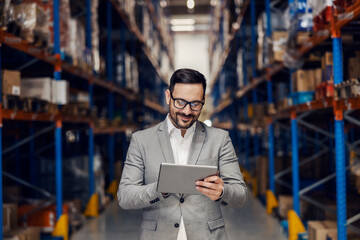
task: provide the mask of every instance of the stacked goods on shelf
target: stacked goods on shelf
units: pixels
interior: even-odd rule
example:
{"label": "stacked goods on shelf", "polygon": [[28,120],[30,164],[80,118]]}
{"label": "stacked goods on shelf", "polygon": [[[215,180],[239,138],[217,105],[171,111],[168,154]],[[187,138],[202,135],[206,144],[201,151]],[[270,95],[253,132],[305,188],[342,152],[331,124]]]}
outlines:
{"label": "stacked goods on shelf", "polygon": [[20,106],[18,101],[21,93],[20,82],[21,77],[20,76],[20,72],[18,71],[2,70],[1,72],[2,86],[3,106],[4,109],[16,109]]}
{"label": "stacked goods on shelf", "polygon": [[[50,233],[54,230],[55,225],[56,221],[56,206],[57,205],[53,204],[47,207],[40,207],[35,204],[24,204],[18,206],[18,214],[19,224],[24,226],[28,226],[40,228],[41,232]],[[64,214],[68,214],[68,207],[65,203],[62,210]]]}
{"label": "stacked goods on shelf", "polygon": [[272,35],[273,49],[273,61],[278,62],[282,62],[287,48],[288,34],[288,32],[284,31],[274,31]]}
{"label": "stacked goods on shelf", "polygon": [[[78,209],[84,209],[85,207],[83,204],[88,202],[89,198],[89,157],[86,155],[75,155],[75,152],[81,140],[81,136],[75,138],[74,142],[67,142],[66,147],[73,149],[71,156],[63,158],[63,196],[65,200],[77,201],[76,205]],[[55,178],[53,172],[55,168],[55,164],[54,159],[39,158],[39,168],[36,173],[42,181],[39,183],[39,187],[50,192],[54,192]],[[105,192],[105,174],[103,170],[103,160],[101,155],[97,149],[94,155],[94,173],[95,193],[97,193],[99,197],[99,209],[102,209],[105,205],[106,201]],[[64,204],[64,212],[69,213],[69,208],[68,204]],[[53,209],[47,209],[47,213]],[[79,207],[79,200],[81,203],[81,207]],[[28,212],[27,209],[22,212]],[[78,184],[74,184],[75,181]]]}
{"label": "stacked goods on shelf", "polygon": [[[281,218],[286,219],[288,218],[288,212],[293,209],[293,197],[289,195],[279,195],[278,199],[279,199],[278,213]],[[300,209],[301,211],[300,216],[303,220],[306,213],[308,210],[308,204],[304,201],[300,201]]]}
{"label": "stacked goods on shelf", "polygon": [[3,227],[4,239],[13,239],[40,240],[40,229],[35,227],[31,227],[21,228],[18,227],[18,219],[20,219],[18,216],[18,208],[17,204],[9,203],[5,203],[2,205],[3,215]]}
{"label": "stacked goods on shelf", "polygon": [[291,99],[290,106],[293,105],[301,104],[313,100],[315,96],[315,92],[316,86],[317,84],[321,83],[321,79],[318,79],[315,72],[319,70],[298,70],[292,74],[292,88],[293,86],[292,92],[289,96],[289,99]]}
{"label": "stacked goods on shelf", "polygon": [[287,87],[288,84],[286,83],[278,83],[276,86],[276,109],[279,111],[281,111],[285,109],[290,105],[287,104],[289,104],[287,96],[289,91]]}
{"label": "stacked goods on shelf", "polygon": [[350,185],[355,188],[356,188],[359,193],[360,193],[360,161],[356,152],[354,151],[350,151],[350,154],[349,165],[353,167],[350,168]]}
{"label": "stacked goods on shelf", "polygon": [[40,240],[40,229],[35,227],[28,227],[24,228],[18,228],[9,232],[4,234],[4,240]]}
{"label": "stacked goods on shelf", "polygon": [[47,47],[50,42],[50,37],[51,35],[49,23],[49,15],[45,13],[44,7],[36,3],[23,3],[19,4],[12,5],[13,12],[14,22],[14,29],[7,29],[12,33],[20,37],[28,42],[41,47]]}
{"label": "stacked goods on shelf", "polygon": [[338,233],[337,232],[337,226],[336,221],[331,221],[325,220],[327,221],[309,221],[308,224],[308,234],[309,232],[308,239],[311,240],[326,240],[328,234]]}
{"label": "stacked goods on shelf", "polygon": [[125,56],[125,69],[126,83],[126,87],[137,93],[139,92],[139,78],[138,65],[137,61],[135,57],[130,55],[126,53]]}
{"label": "stacked goods on shelf", "polygon": [[346,80],[342,83],[334,86],[335,90],[335,95],[336,99],[346,99],[351,98],[360,97],[360,85],[359,81],[360,73],[360,52],[356,51],[355,53],[355,57],[350,57],[348,60],[348,74],[349,80]]}
{"label": "stacked goods on shelf", "polygon": [[69,103],[62,108],[62,112],[66,115],[76,116],[80,116],[84,117],[89,115],[90,107],[90,100],[89,93],[87,92],[77,90],[73,89],[69,89]]}
{"label": "stacked goods on shelf", "polygon": [[[271,9],[271,22],[273,33],[273,39],[267,39],[266,34],[267,29],[266,16],[264,12],[260,14],[257,25],[258,31],[258,39],[257,41],[258,45],[257,50],[258,48],[257,61],[257,70],[263,70],[267,66],[275,61],[282,61],[283,56],[285,52],[285,44],[287,41],[288,36],[286,32],[285,33],[286,27],[284,19],[283,13],[275,9]],[[276,59],[274,54],[274,53],[276,53]]]}
{"label": "stacked goods on shelf", "polygon": [[[50,78],[21,78],[21,95],[20,95],[23,105],[22,107],[24,111],[34,112],[32,111],[43,112],[56,113],[57,109],[56,105],[64,105],[68,103],[68,82],[64,80],[59,80],[57,81]],[[40,104],[40,108],[33,105],[37,105]]]}
{"label": "stacked goods on shelf", "polygon": [[92,0],[91,3],[91,70],[97,73],[100,73],[100,45],[99,47],[100,41],[99,37],[100,35],[100,31],[98,17],[98,12],[99,0]]}

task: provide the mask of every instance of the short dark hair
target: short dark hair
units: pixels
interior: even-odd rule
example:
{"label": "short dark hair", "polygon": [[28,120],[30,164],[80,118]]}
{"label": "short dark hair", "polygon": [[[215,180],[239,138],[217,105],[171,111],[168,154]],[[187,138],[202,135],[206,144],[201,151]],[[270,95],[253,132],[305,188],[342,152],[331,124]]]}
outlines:
{"label": "short dark hair", "polygon": [[206,86],[206,80],[204,76],[204,75],[197,71],[192,69],[182,68],[184,69],[179,69],[175,71],[172,75],[170,79],[170,84],[169,89],[172,94],[173,91],[176,83],[185,84],[194,84],[201,83],[203,86],[204,93],[203,97],[205,96]]}

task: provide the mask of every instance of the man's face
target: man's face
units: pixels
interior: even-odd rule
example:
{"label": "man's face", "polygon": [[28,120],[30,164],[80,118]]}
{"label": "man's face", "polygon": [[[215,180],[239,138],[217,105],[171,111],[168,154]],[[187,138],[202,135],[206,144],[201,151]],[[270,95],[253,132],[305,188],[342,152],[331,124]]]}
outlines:
{"label": "man's face", "polygon": [[[199,118],[201,111],[194,111],[190,108],[190,104],[187,104],[184,109],[179,109],[174,106],[174,101],[171,97],[171,93],[168,89],[165,94],[166,94],[166,100],[169,107],[170,118],[174,125],[178,128],[185,130],[191,127],[195,121]],[[179,84],[175,84],[174,89],[172,93],[173,98],[186,100],[187,102],[191,102],[195,101],[204,102],[203,95],[203,87],[201,83],[197,84],[181,84],[177,83]]]}

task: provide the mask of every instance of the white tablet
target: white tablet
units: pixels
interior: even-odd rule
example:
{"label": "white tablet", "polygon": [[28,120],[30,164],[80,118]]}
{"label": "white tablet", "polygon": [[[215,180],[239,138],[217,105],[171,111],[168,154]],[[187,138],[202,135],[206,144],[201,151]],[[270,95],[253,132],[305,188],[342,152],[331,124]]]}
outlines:
{"label": "white tablet", "polygon": [[180,165],[168,163],[161,163],[160,168],[157,186],[157,191],[163,193],[191,194],[201,194],[196,188],[196,181],[205,179],[210,176],[216,175],[218,168],[215,166],[193,165]]}

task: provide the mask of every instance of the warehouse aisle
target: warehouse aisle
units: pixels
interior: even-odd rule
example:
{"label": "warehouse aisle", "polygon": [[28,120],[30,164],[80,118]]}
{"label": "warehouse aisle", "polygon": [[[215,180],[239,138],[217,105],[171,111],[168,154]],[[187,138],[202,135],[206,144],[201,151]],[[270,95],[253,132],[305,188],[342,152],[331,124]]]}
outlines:
{"label": "warehouse aisle", "polygon": [[[265,208],[261,205],[259,201],[250,196],[249,201],[244,209],[239,209],[223,208],[223,212],[225,219],[228,236],[228,240],[259,240],[263,239],[270,240],[279,240],[286,239],[281,235],[280,226],[277,220],[270,217],[266,214]],[[141,213],[141,210],[124,211],[118,207],[117,203],[113,202],[99,218],[90,220],[88,222],[81,230],[72,236],[71,240],[134,240],[139,239],[139,229]]]}

